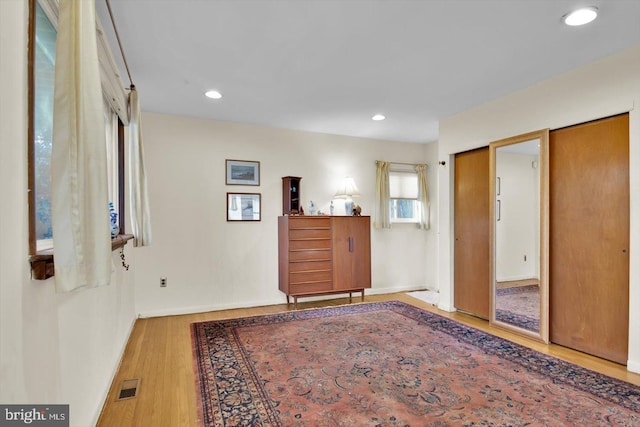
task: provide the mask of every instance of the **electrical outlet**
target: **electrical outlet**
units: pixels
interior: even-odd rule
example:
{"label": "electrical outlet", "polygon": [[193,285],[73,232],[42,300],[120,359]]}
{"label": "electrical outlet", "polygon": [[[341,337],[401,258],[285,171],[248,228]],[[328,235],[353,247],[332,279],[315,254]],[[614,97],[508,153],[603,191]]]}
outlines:
{"label": "electrical outlet", "polygon": [[160,287],[167,287],[167,277],[161,277],[160,280]]}

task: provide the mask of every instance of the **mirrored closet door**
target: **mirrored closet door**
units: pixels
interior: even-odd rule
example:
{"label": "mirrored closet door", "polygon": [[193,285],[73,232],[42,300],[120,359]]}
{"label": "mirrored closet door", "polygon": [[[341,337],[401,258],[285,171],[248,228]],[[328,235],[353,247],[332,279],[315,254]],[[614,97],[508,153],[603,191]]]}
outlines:
{"label": "mirrored closet door", "polygon": [[548,175],[548,145],[549,133],[547,129],[492,142],[489,147],[490,161],[490,219],[490,273],[491,281],[490,322],[496,326],[548,342],[549,338],[548,255],[549,192]]}

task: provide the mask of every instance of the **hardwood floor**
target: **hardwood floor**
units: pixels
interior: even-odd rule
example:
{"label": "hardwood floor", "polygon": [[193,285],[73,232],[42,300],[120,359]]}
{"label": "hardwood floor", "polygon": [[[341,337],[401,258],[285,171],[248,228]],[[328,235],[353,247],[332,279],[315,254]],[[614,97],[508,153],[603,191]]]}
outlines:
{"label": "hardwood floor", "polygon": [[[120,426],[196,426],[198,418],[195,379],[190,330],[189,325],[194,322],[268,314],[292,310],[292,306],[283,304],[255,308],[228,310],[187,315],[142,319],[136,321],[119,368],[106,400],[98,424],[105,427]],[[444,312],[429,304],[402,293],[394,294],[365,296],[365,302],[399,300],[436,313],[501,337],[616,378],[640,385],[640,374],[629,373],[624,366],[552,344],[547,345],[504,331],[490,327],[487,321],[464,314]],[[123,381],[135,378],[141,379],[137,396],[131,399],[116,401],[117,394]],[[347,304],[348,297],[330,300],[299,303],[299,309]]]}

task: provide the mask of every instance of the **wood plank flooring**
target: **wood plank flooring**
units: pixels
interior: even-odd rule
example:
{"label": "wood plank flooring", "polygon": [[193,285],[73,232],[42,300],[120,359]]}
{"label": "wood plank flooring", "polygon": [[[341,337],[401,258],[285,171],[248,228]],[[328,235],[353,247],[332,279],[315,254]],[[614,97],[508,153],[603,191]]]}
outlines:
{"label": "wood plank flooring", "polygon": [[[194,366],[190,330],[190,323],[267,314],[292,310],[292,306],[281,305],[211,312],[187,315],[142,319],[136,321],[119,368],[108,395],[97,426],[109,427],[116,426],[196,426],[198,418]],[[429,304],[402,293],[382,295],[365,296],[365,302],[399,300],[436,313],[512,341],[619,379],[640,385],[640,374],[629,373],[624,366],[552,344],[547,345],[504,331],[490,327],[487,321],[464,314],[444,312]],[[117,394],[123,381],[137,377],[141,380],[137,397],[117,402]],[[330,300],[299,303],[299,309],[347,304],[348,297]]]}

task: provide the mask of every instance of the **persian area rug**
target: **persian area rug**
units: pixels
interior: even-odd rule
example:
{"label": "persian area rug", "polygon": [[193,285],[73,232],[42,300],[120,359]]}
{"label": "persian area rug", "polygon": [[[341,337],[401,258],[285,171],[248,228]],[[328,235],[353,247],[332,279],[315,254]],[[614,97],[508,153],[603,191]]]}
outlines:
{"label": "persian area rug", "polygon": [[496,289],[496,318],[501,321],[518,326],[531,331],[539,331],[540,301],[539,285],[529,285],[525,286]]}
{"label": "persian area rug", "polygon": [[398,301],[297,311],[256,317],[197,323],[191,325],[203,425],[212,426],[527,426],[598,426],[605,425],[640,426],[640,387],[602,375],[493,336],[451,320]]}

